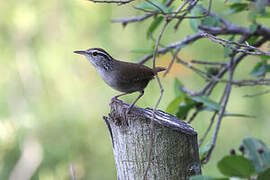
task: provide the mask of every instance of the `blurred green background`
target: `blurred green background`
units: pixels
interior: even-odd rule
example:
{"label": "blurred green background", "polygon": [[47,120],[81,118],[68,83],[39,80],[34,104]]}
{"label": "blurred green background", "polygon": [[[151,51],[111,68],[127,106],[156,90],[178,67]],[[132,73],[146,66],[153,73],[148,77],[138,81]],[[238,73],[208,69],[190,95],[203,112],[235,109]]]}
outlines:
{"label": "blurred green background", "polygon": [[[141,23],[131,24],[124,28],[119,24],[111,24],[110,19],[118,17],[127,17],[140,14],[129,6],[121,6],[96,4],[83,0],[55,0],[43,1],[29,0],[19,1],[12,0],[8,1],[0,1],[0,143],[0,179],[21,179],[17,176],[22,174],[33,179],[49,180],[54,179],[69,179],[70,163],[76,171],[78,179],[116,179],[115,168],[110,137],[102,117],[109,112],[109,104],[110,98],[118,93],[105,84],[85,58],[74,54],[73,50],[82,50],[92,47],[101,47],[107,50],[114,58],[128,61],[136,61],[141,58],[143,54],[135,54],[130,51],[133,49],[144,48],[150,49],[154,43],[150,40],[146,40],[146,31],[151,20]],[[268,87],[256,87],[254,88],[234,88],[228,107],[229,112],[250,114],[255,115],[257,119],[235,118],[224,118],[217,145],[210,163],[203,167],[203,173],[210,175],[219,175],[215,163],[232,148],[238,148],[242,138],[252,136],[260,138],[270,146],[269,128],[270,124],[269,117],[270,97],[266,95],[255,98],[243,98],[243,95],[263,91]],[[170,101],[174,98],[173,83],[175,77],[179,78],[187,87],[193,90],[199,90],[204,83],[200,77],[181,65],[176,63],[169,76],[161,79],[166,90],[159,109],[165,110]],[[181,51],[180,56],[186,61],[194,59],[224,61],[223,48],[206,40],[202,40]],[[185,21],[175,33],[173,29],[173,23],[169,26],[161,43],[166,44],[180,40],[188,34],[192,34],[188,21]],[[153,80],[147,88],[143,97],[136,105],[143,107],[152,107],[159,95],[159,87]],[[236,78],[251,78],[248,74],[256,62],[256,57],[249,57],[241,64],[236,74]],[[199,139],[210,121],[210,113],[201,113],[192,125],[198,131]],[[247,18],[245,14],[237,14],[228,18],[235,23],[248,26],[248,22],[240,19]],[[158,58],[158,64],[166,67],[170,60],[169,54]],[[224,10],[224,1],[214,2],[213,10],[219,12]],[[218,100],[225,85],[219,85],[211,99]],[[134,94],[121,98],[126,102],[130,103],[138,94]],[[267,23],[265,19],[261,22]]]}

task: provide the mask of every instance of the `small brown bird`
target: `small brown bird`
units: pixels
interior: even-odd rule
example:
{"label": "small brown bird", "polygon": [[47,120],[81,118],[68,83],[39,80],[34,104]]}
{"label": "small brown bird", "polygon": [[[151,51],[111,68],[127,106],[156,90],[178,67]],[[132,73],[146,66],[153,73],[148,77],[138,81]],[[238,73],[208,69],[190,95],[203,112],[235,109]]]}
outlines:
{"label": "small brown bird", "polygon": [[144,92],[144,88],[148,85],[149,81],[152,80],[157,73],[165,70],[165,68],[157,67],[153,69],[148,67],[141,64],[132,63],[120,61],[115,59],[109,55],[106,51],[100,48],[92,48],[82,51],[74,51],[74,53],[80,54],[85,56],[96,69],[98,73],[105,82],[114,89],[123,93],[112,98],[111,101],[112,102],[119,97],[128,94],[135,92],[140,92],[140,94],[133,102],[128,108],[127,113],[128,113],[139,99],[139,98],[143,96]]}

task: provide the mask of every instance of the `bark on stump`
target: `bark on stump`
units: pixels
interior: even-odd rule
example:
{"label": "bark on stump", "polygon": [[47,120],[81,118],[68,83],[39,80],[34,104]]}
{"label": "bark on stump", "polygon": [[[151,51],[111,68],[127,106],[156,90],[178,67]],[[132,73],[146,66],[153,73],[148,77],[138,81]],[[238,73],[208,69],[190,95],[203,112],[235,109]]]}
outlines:
{"label": "bark on stump", "polygon": [[[200,174],[201,172],[197,140],[197,133],[186,123],[176,118],[176,117],[161,111],[157,111],[154,121],[154,140],[152,148],[151,163],[147,178],[149,180],[182,180],[189,179],[190,176]],[[145,109],[134,107],[128,115],[125,114],[128,105],[118,100],[112,103],[110,112],[108,117],[103,117],[110,131],[112,142],[118,180],[141,180],[143,176],[148,163],[148,152],[150,140],[150,125],[152,114],[152,109],[147,108]]]}

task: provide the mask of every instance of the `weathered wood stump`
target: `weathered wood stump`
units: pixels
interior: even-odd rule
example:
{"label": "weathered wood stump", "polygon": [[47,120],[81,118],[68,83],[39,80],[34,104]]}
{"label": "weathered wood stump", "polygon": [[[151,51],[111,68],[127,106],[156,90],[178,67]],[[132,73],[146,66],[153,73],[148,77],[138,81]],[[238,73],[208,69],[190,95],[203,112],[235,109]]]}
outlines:
{"label": "weathered wood stump", "polygon": [[[189,179],[190,176],[200,174],[201,172],[197,140],[197,133],[186,123],[176,118],[176,117],[161,111],[157,111],[154,120],[154,133],[150,168],[147,175],[147,180],[180,180]],[[128,115],[125,114],[128,105],[118,100],[112,103],[110,112],[108,117],[103,117],[110,131],[112,142],[118,180],[133,180],[142,179],[148,163],[148,155],[150,139],[150,125],[152,114],[152,110],[148,108],[145,109],[134,107]]]}

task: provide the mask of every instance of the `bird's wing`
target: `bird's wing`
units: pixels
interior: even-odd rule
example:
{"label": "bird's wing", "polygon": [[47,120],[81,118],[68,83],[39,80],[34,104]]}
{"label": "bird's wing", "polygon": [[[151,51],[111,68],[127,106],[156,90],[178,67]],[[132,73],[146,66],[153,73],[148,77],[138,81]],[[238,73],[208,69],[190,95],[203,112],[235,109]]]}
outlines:
{"label": "bird's wing", "polygon": [[[152,69],[146,66],[140,64],[121,62],[119,63],[123,63],[121,65],[122,68],[119,70],[118,68],[119,74],[118,72],[119,76],[121,73],[123,81],[127,80],[126,81],[135,83],[141,81],[146,80],[150,81],[149,80],[153,79],[154,75],[154,73]],[[133,69],[135,70],[132,70]]]}

